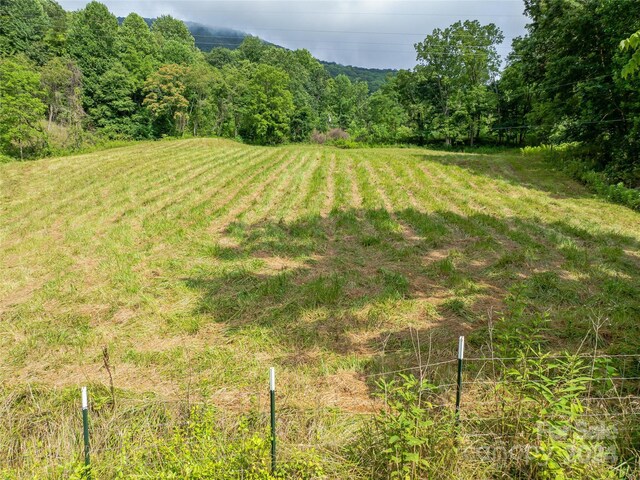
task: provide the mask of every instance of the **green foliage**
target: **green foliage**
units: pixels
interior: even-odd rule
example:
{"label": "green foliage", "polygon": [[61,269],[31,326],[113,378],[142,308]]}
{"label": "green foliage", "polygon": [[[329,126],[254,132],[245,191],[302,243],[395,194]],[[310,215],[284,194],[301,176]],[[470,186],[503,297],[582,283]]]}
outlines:
{"label": "green foliage", "polygon": [[27,60],[18,58],[10,59],[0,59],[0,148],[2,152],[11,155],[17,155],[22,159],[26,157],[38,154],[46,145],[46,136],[40,125],[40,120],[44,115],[46,107],[41,99],[44,95],[40,83],[40,76],[33,68]]}
{"label": "green foliage", "polygon": [[92,85],[97,81],[99,76],[108,70],[117,56],[118,48],[118,23],[116,17],[110,13],[106,6],[93,0],[83,9],[73,14],[67,41],[67,48],[72,57],[76,59],[84,75]]}
{"label": "green foliage", "polygon": [[435,391],[435,387],[412,376],[400,375],[400,380],[381,381],[377,384],[386,407],[374,417],[372,425],[362,432],[361,443],[355,447],[354,453],[361,457],[362,465],[370,474],[370,478],[389,478],[406,480],[424,478],[442,478],[442,473],[447,471],[455,465],[457,454],[454,431],[455,419],[453,415],[439,412],[429,399],[429,395]]}
{"label": "green foliage", "polygon": [[257,432],[251,415],[240,417],[235,433],[221,431],[218,425],[216,410],[212,407],[192,408],[185,426],[176,427],[169,438],[156,446],[163,461],[159,469],[141,467],[143,478],[154,478],[163,479],[180,478],[194,480],[244,478],[258,480],[293,479],[302,480],[316,478],[323,474],[319,459],[312,454],[293,462],[284,463],[273,475],[270,469],[270,449],[269,432]]}
{"label": "green foliage", "polygon": [[640,190],[627,187],[623,182],[613,183],[607,172],[595,171],[589,163],[582,159],[585,155],[581,153],[583,149],[581,145],[576,143],[568,143],[556,146],[543,145],[536,147],[526,147],[521,149],[522,155],[542,155],[551,165],[558,166],[577,180],[588,186],[590,190],[611,201],[640,211]]}
{"label": "green foliage", "polygon": [[48,17],[48,27],[45,32],[43,40],[46,50],[46,58],[50,58],[54,56],[64,56],[66,53],[66,46],[68,27],[68,19],[67,12],[54,0],[39,0],[43,7],[45,12]]}
{"label": "green foliage", "polygon": [[205,56],[207,62],[214,67],[218,68],[222,68],[226,65],[234,63],[237,59],[237,55],[234,51],[227,48],[221,47],[216,47],[209,51]]}
{"label": "green foliage", "polygon": [[162,15],[153,22],[151,29],[159,44],[170,40],[189,45],[194,45],[195,41],[188,28],[183,22],[168,15]]}
{"label": "green foliage", "polygon": [[[606,175],[601,172],[589,171],[583,171],[580,173],[574,171],[574,176],[591,188],[593,191],[615,203],[621,204],[640,211],[640,192],[637,188],[633,189],[627,187],[621,182],[614,184],[608,183]],[[579,169],[584,169],[584,165],[580,165]]]}
{"label": "green foliage", "polygon": [[432,113],[430,121],[430,136],[444,140],[447,145],[468,139],[469,145],[473,145],[482,129],[487,126],[490,114],[493,110],[494,95],[489,88],[489,82],[495,79],[499,69],[499,59],[496,47],[504,38],[502,33],[494,24],[482,25],[477,21],[456,22],[445,30],[437,29],[423,41],[415,45],[419,64],[415,71],[424,87],[420,93],[421,101],[430,103]]}
{"label": "green foliage", "polygon": [[[531,19],[527,35],[513,43],[514,52],[498,86],[504,97],[503,105],[506,109],[499,123],[501,130],[520,142],[545,143],[582,142],[587,148],[584,160],[593,165],[595,171],[606,171],[613,184],[622,181],[630,187],[640,186],[640,172],[637,161],[640,150],[638,123],[634,120],[640,115],[640,102],[638,98],[638,78],[628,75],[626,80],[621,78],[621,71],[629,75],[635,62],[628,54],[633,48],[633,41],[622,42],[624,53],[619,47],[621,40],[632,36],[640,27],[640,3],[634,0],[614,0],[606,2],[581,2],[533,0],[526,2],[526,13]],[[517,101],[524,102],[518,109]]]}
{"label": "green foliage", "polygon": [[45,98],[48,109],[48,126],[50,130],[52,122],[70,126],[78,133],[81,128],[81,121],[84,115],[82,107],[82,75],[76,63],[68,58],[54,57],[44,65],[41,71],[41,82],[45,92]]}
{"label": "green foliage", "polygon": [[367,92],[368,90],[366,84],[362,82],[352,83],[350,79],[344,75],[339,75],[334,79],[330,79],[327,83],[326,104],[327,126],[331,128],[340,128],[344,130],[352,128],[356,128],[362,124],[362,114],[366,109]]}
{"label": "green foliage", "polygon": [[622,76],[627,78],[639,71],[640,71],[640,30],[621,42],[620,47],[622,51],[634,51],[628,63],[624,67],[622,71]]}
{"label": "green foliage", "polygon": [[118,56],[121,63],[134,78],[137,92],[141,90],[145,80],[149,77],[151,73],[157,69],[159,62],[158,58],[159,54],[156,39],[152,34],[148,25],[143,18],[134,13],[130,13],[124,20],[118,31],[118,42],[119,52]]}
{"label": "green foliage", "polygon": [[351,66],[346,66],[333,62],[321,61],[322,64],[330,76],[334,78],[340,75],[348,77],[352,83],[363,82],[367,84],[370,92],[374,93],[380,89],[397,71],[392,69],[386,69],[366,68]]}
{"label": "green foliage", "polygon": [[536,478],[549,479],[591,478],[612,479],[619,478],[609,462],[616,436],[611,434],[602,439],[593,435],[593,431],[581,417],[586,411],[581,399],[593,382],[594,376],[615,376],[615,371],[609,367],[606,361],[598,361],[594,364],[587,363],[582,359],[570,355],[553,359],[549,356],[532,350],[523,350],[516,367],[507,372],[510,381],[518,385],[518,395],[522,397],[517,408],[517,415],[531,437],[538,440],[529,453],[534,463],[529,467]]}
{"label": "green foliage", "polygon": [[149,110],[154,120],[156,131],[160,134],[179,135],[183,134],[189,118],[187,109],[190,102],[185,98],[186,90],[184,79],[187,69],[179,65],[165,65],[149,77],[144,86],[145,99],[143,103]]}
{"label": "green foliage", "polygon": [[242,88],[240,95],[240,116],[238,126],[238,131],[242,137],[251,142],[262,144],[275,144],[282,143],[287,140],[290,127],[290,122],[294,107],[292,95],[288,89],[289,77],[285,72],[269,65],[258,64],[245,70],[248,76]]}
{"label": "green foliage", "polygon": [[27,55],[32,60],[39,63],[44,63],[46,56],[46,45],[44,40],[50,24],[50,20],[41,1],[35,0],[3,0],[0,4],[0,56],[7,56],[19,54]]}
{"label": "green foliage", "polygon": [[237,54],[240,60],[246,60],[252,63],[261,63],[264,56],[270,48],[270,47],[257,37],[251,36],[247,36],[237,49]]}
{"label": "green foliage", "polygon": [[405,142],[409,139],[410,131],[406,126],[409,119],[406,111],[401,103],[393,80],[391,82],[373,94],[369,100],[369,138],[372,142],[380,144],[389,143],[400,143]]}
{"label": "green foliage", "polygon": [[187,69],[185,73],[184,80],[186,89],[185,96],[189,102],[189,121],[193,135],[217,133],[216,121],[220,116],[219,108],[222,108],[217,97],[219,92],[224,89],[224,80],[221,76],[219,71],[204,63],[199,63]]}
{"label": "green foliage", "polygon": [[117,137],[122,135],[133,138],[140,137],[136,132],[141,126],[138,119],[132,118],[137,110],[137,106],[132,97],[135,93],[136,84],[134,79],[120,62],[115,62],[99,79],[95,86],[93,98],[95,106],[90,109],[89,113],[107,137]]}
{"label": "green foliage", "polygon": [[178,64],[191,65],[202,56],[195,46],[195,41],[188,28],[183,22],[168,15],[164,15],[157,18],[152,25],[151,30],[159,48],[159,56],[163,64]]}

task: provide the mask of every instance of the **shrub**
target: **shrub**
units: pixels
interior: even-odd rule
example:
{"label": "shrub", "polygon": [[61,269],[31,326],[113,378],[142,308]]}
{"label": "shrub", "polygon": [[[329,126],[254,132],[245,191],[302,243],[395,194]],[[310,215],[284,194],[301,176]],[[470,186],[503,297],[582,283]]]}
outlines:
{"label": "shrub", "polygon": [[345,131],[339,128],[334,128],[328,131],[326,135],[327,140],[331,141],[342,140],[347,140],[350,138],[348,133]]}
{"label": "shrub", "polygon": [[347,149],[360,148],[360,144],[352,140],[348,139],[337,139],[339,140],[332,141],[331,144],[336,147],[338,148]]}
{"label": "shrub", "polygon": [[[532,350],[521,353],[521,359],[507,373],[509,378],[502,387],[505,397],[513,397],[503,415],[517,420],[524,434],[530,461],[521,465],[521,475],[530,478],[553,479],[586,478],[613,479],[618,477],[611,462],[617,432],[611,431],[599,420],[594,424],[591,418],[597,418],[583,403],[582,398],[592,383],[594,376],[605,376],[615,374],[606,361],[591,364],[583,359],[569,355],[556,358]],[[595,429],[606,429],[600,434],[594,434]]]}
{"label": "shrub", "polygon": [[414,479],[423,478],[443,478],[442,472],[451,471],[457,457],[454,431],[456,418],[449,412],[438,411],[436,406],[428,400],[429,391],[435,392],[435,386],[424,383],[412,376],[401,375],[401,380],[383,381],[378,383],[380,390],[386,393],[380,396],[386,399],[386,408],[376,415],[370,425],[363,430],[353,453],[359,457],[372,478]]}
{"label": "shrub", "polygon": [[312,143],[319,144],[324,144],[327,140],[327,135],[315,129],[314,129],[311,134],[310,139]]}

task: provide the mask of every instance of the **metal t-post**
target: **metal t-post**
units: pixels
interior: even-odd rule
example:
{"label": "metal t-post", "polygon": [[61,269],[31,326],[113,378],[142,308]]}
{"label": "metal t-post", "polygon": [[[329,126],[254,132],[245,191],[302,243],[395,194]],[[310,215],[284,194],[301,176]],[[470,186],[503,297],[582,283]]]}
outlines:
{"label": "metal t-post", "polygon": [[461,400],[462,386],[462,373],[464,354],[464,336],[459,336],[458,357],[458,362],[457,381],[456,404],[455,413],[456,411],[456,421],[459,422],[459,417]]}
{"label": "metal t-post", "polygon": [[274,367],[270,367],[270,407],[271,429],[271,466],[272,474],[275,474],[276,468],[276,426],[275,403],[275,371]]}
{"label": "metal t-post", "polygon": [[86,386],[81,389],[82,403],[83,433],[84,441],[84,459],[86,470],[87,478],[91,479],[90,464],[90,451],[89,430],[88,407],[88,401],[87,388]]}

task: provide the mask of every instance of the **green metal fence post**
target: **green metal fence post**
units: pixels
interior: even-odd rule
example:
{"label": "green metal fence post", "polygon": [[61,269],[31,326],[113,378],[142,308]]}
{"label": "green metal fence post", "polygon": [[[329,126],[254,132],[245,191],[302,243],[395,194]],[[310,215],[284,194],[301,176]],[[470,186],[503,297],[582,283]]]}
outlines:
{"label": "green metal fence post", "polygon": [[86,386],[81,389],[82,403],[83,433],[84,441],[84,458],[87,478],[91,479],[90,462],[90,451],[89,432],[88,403],[87,388]]}
{"label": "green metal fence post", "polygon": [[458,355],[458,364],[457,381],[456,404],[455,410],[456,414],[456,421],[459,422],[460,406],[461,402],[462,384],[462,373],[464,354],[464,336],[459,336]]}
{"label": "green metal fence post", "polygon": [[271,468],[273,475],[276,470],[276,427],[275,404],[275,371],[274,367],[270,367],[270,402],[271,424]]}

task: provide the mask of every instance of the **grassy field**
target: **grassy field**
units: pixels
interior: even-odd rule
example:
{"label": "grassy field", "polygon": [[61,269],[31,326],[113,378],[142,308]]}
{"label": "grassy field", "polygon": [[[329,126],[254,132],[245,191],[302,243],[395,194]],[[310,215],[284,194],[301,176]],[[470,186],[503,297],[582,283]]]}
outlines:
{"label": "grassy field", "polygon": [[[73,397],[79,384],[108,385],[108,373],[103,367],[103,346],[108,348],[115,386],[125,397],[209,401],[228,413],[267,403],[266,391],[268,366],[277,367],[279,404],[285,408],[357,414],[372,411],[379,405],[370,375],[416,365],[422,355],[434,360],[455,358],[458,335],[467,335],[469,355],[486,353],[493,324],[516,336],[528,331],[508,328],[529,321],[548,322],[544,343],[550,351],[597,347],[608,353],[640,353],[640,214],[591,196],[586,190],[533,156],[456,154],[417,149],[377,149],[343,150],[313,146],[253,147],[213,138],[149,143],[78,156],[0,165],[0,374],[5,410],[33,388]],[[304,434],[320,446],[334,442],[335,432],[328,427]],[[14,440],[5,451],[18,458]],[[25,440],[20,448],[37,448]]]}

